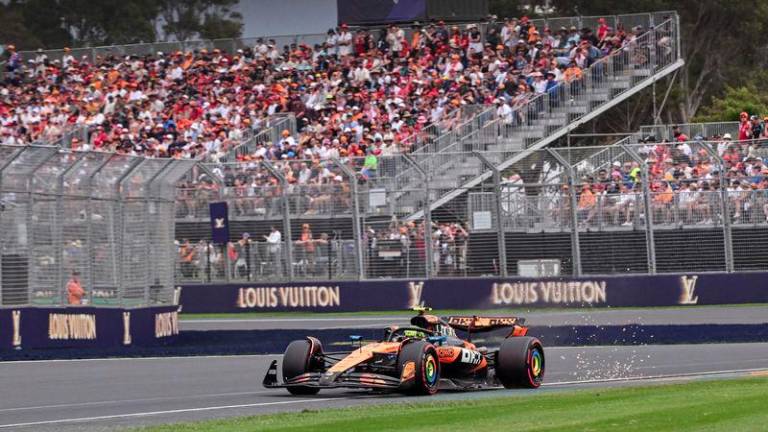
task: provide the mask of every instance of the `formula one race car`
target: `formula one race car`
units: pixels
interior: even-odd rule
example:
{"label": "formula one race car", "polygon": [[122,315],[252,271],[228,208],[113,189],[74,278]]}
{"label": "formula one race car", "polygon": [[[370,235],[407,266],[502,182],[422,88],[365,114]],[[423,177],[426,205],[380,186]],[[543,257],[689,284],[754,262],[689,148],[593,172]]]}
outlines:
{"label": "formula one race car", "polygon": [[[410,320],[411,327],[388,326],[381,341],[363,344],[359,336],[350,336],[361,345],[351,352],[337,353],[324,353],[320,340],[312,337],[291,342],[284,353],[282,361],[282,375],[285,382],[278,382],[276,359],[271,364],[262,384],[268,388],[286,388],[293,395],[317,394],[321,388],[359,388],[429,395],[436,393],[439,387],[464,390],[503,386],[507,388],[537,388],[541,385],[545,370],[545,359],[542,345],[538,339],[526,336],[528,330],[523,318],[507,317],[454,316],[442,318],[424,313],[430,309],[418,308],[419,314]],[[470,343],[472,334],[505,328],[510,330],[497,349],[491,350]],[[467,340],[457,337],[457,330],[467,333]]]}

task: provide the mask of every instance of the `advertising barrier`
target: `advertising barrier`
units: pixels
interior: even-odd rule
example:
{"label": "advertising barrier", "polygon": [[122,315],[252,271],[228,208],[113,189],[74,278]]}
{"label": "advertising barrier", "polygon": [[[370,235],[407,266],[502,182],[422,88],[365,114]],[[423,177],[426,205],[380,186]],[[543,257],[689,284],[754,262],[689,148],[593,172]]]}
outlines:
{"label": "advertising barrier", "polygon": [[39,308],[27,307],[0,309],[0,350],[14,350],[65,348],[103,348],[158,345],[174,342],[179,333],[178,306],[164,306],[132,309],[87,307],[54,308],[43,307]]}
{"label": "advertising barrier", "polygon": [[453,279],[321,282],[277,284],[259,284],[191,285],[182,287],[180,302],[183,313],[216,313],[270,311],[300,311],[325,312],[398,310],[424,304],[437,309],[493,309],[523,306],[528,308],[587,307],[645,307],[758,303],[768,303],[768,273],[745,273],[737,274],[704,274],[562,278]]}

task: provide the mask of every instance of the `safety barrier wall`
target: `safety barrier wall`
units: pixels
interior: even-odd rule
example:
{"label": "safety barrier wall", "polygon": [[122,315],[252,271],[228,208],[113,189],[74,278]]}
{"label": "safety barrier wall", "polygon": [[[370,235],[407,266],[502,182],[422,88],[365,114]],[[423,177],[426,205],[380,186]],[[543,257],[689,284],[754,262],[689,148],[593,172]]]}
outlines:
{"label": "safety barrier wall", "polygon": [[[40,308],[26,307],[0,309],[0,350],[18,350],[64,348],[107,348],[141,346],[147,346],[173,343],[179,333],[178,306],[160,306],[134,309],[90,307],[72,307],[66,308],[44,307]],[[0,353],[0,360],[4,356]]]}
{"label": "safety barrier wall", "polygon": [[438,309],[471,309],[589,307],[649,307],[763,303],[768,302],[768,288],[764,283],[768,273],[692,273],[686,274],[643,276],[601,276],[570,278],[526,278],[394,280],[381,281],[330,281],[306,283],[281,283],[267,284],[251,283],[216,285],[191,285],[182,287],[180,299],[183,313],[221,313],[283,311],[300,311],[319,312],[400,310],[423,304]]}

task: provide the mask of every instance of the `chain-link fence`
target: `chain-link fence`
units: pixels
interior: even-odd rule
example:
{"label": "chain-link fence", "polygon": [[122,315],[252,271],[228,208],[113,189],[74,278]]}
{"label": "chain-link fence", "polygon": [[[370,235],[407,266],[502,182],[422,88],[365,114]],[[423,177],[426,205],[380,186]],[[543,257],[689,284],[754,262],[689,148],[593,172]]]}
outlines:
{"label": "chain-link fence", "polygon": [[95,152],[64,152],[55,147],[26,146],[0,146],[0,305],[76,305],[135,306],[170,303],[172,299],[174,256],[174,201],[177,181],[194,165],[194,161],[153,160]]}
{"label": "chain-link fence", "polygon": [[[179,241],[177,279],[189,282],[263,281],[492,276],[522,275],[527,276],[765,270],[768,265],[762,258],[768,249],[768,144],[763,141],[737,142],[728,140],[663,143],[638,143],[637,136],[628,137],[611,146],[559,148],[528,152],[514,164],[498,169],[508,156],[488,152],[444,153],[446,160],[452,159],[451,168],[472,177],[489,171],[494,174],[476,185],[459,190],[456,198],[435,209],[430,205],[445,191],[439,167],[426,171],[409,156],[352,158],[317,161],[200,165],[193,171],[177,205]],[[208,201],[228,201],[232,241],[226,245],[212,245],[208,223]],[[405,170],[418,181],[401,182]]]}

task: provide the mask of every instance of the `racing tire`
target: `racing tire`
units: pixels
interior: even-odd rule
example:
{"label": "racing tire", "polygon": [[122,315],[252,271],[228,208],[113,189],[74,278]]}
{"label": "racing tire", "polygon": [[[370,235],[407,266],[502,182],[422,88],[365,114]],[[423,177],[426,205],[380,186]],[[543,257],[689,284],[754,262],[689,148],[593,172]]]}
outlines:
{"label": "racing tire", "polygon": [[440,378],[440,363],[435,349],[433,345],[425,341],[416,341],[402,346],[398,359],[398,376],[402,377],[403,370],[408,362],[414,362],[414,378],[405,384],[401,389],[403,392],[414,395],[432,395],[437,392]]}
{"label": "racing tire", "polygon": [[495,370],[499,382],[506,388],[538,388],[542,384],[545,370],[545,360],[543,346],[538,339],[531,337],[513,337],[504,340],[496,354]]}
{"label": "racing tire", "polygon": [[[283,356],[282,369],[283,379],[286,380],[308,372],[313,372],[322,369],[316,363],[314,359],[318,354],[322,354],[322,346],[318,340],[312,341],[305,339],[291,342],[288,346]],[[313,395],[318,393],[320,389],[316,387],[300,386],[287,387],[288,392],[294,395]]]}

